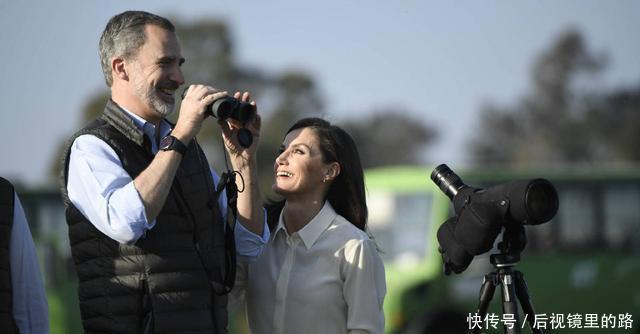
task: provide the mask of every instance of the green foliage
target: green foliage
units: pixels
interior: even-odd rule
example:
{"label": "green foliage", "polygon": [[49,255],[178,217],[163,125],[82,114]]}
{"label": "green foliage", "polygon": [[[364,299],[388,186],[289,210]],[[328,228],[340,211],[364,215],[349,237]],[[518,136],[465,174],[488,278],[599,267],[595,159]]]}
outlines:
{"label": "green foliage", "polygon": [[487,105],[481,111],[479,127],[469,145],[472,157],[478,164],[491,165],[545,165],[562,163],[583,164],[628,164],[640,162],[640,154],[631,147],[639,138],[637,129],[640,124],[640,86],[609,92],[600,87],[588,89],[591,79],[606,68],[604,58],[589,50],[579,31],[570,30],[560,35],[554,44],[537,59],[532,74],[532,88],[521,100],[510,106]]}
{"label": "green foliage", "polygon": [[389,165],[401,165],[420,164],[421,160],[419,154],[422,148],[432,143],[438,135],[434,128],[423,125],[419,120],[408,116],[409,113],[401,110],[385,109],[374,113],[362,120],[350,121],[344,124],[345,130],[351,134],[358,147],[364,168],[368,168]]}
{"label": "green foliage", "polygon": [[89,123],[101,115],[108,100],[109,100],[110,96],[106,90],[103,92],[98,94],[91,97],[85,106],[82,116],[82,120],[81,122],[82,126]]}

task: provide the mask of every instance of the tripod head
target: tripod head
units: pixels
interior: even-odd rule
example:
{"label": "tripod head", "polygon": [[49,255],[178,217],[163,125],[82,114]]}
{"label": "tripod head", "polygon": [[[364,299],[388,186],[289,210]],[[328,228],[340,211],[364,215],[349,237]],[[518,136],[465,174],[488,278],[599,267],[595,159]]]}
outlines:
{"label": "tripod head", "polygon": [[[510,224],[504,227],[502,238],[498,245],[499,253],[490,255],[490,262],[495,267],[495,271],[488,273],[485,277],[480,290],[478,307],[476,313],[482,320],[487,313],[488,307],[497,286],[499,286],[502,293],[503,314],[509,314],[512,318],[514,322],[513,326],[504,325],[504,332],[508,334],[520,334],[518,303],[519,302],[526,317],[525,318],[534,334],[542,334],[541,330],[535,326],[535,312],[529,295],[527,286],[522,273],[514,268],[520,259],[520,254],[524,249],[526,245],[526,235],[523,225]],[[469,333],[478,334],[480,328],[470,329]]]}
{"label": "tripod head", "polygon": [[497,268],[508,267],[506,266],[512,267],[520,261],[520,254],[525,248],[527,241],[525,230],[522,225],[514,225],[510,224],[505,227],[502,235],[502,239],[498,244],[499,253],[490,255],[490,263]]}

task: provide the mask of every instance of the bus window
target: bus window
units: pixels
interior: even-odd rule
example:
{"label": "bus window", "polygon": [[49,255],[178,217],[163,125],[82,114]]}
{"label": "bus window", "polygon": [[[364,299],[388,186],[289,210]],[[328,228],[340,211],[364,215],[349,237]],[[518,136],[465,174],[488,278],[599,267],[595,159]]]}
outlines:
{"label": "bus window", "polygon": [[604,228],[606,244],[615,250],[627,250],[640,251],[640,188],[633,185],[612,185],[606,187],[604,191],[604,217],[605,223]]}
{"label": "bus window", "polygon": [[559,237],[559,248],[568,250],[573,249],[582,249],[593,244],[596,238],[596,216],[594,211],[597,207],[594,202],[594,198],[593,193],[586,188],[582,187],[573,187],[565,189],[559,193],[560,203],[559,210],[557,216],[558,219],[551,223],[558,223]]}
{"label": "bus window", "polygon": [[431,194],[396,194],[378,192],[369,194],[368,202],[369,212],[369,225],[376,242],[381,250],[383,259],[405,263],[414,263],[423,259],[426,255],[428,233],[430,229],[432,198]]}
{"label": "bus window", "polygon": [[555,247],[556,241],[555,243],[556,238],[554,236],[555,226],[558,222],[558,218],[555,218],[550,221],[539,225],[529,225],[525,226],[525,230],[527,234],[528,242],[525,250],[535,252],[547,252]]}

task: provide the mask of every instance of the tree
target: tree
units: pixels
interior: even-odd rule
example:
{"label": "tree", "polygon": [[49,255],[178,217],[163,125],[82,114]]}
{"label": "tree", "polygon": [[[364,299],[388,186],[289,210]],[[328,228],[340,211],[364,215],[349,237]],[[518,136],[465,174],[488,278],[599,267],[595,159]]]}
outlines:
{"label": "tree", "polygon": [[592,151],[595,158],[601,161],[607,161],[620,164],[635,163],[640,163],[640,151],[636,146],[640,139],[640,96],[640,84],[638,86],[616,91],[589,102],[585,121],[588,127],[597,134],[592,143]]}
{"label": "tree", "polygon": [[361,120],[352,120],[343,124],[345,130],[352,135],[358,147],[364,168],[376,167],[386,165],[417,164],[421,162],[419,154],[422,148],[433,143],[437,136],[436,130],[423,124],[420,120],[407,116],[411,113],[401,110],[388,108],[376,111],[368,117]]}
{"label": "tree", "polygon": [[488,105],[482,108],[480,115],[480,130],[470,143],[472,158],[479,164],[534,165],[565,163],[601,164],[605,162],[626,163],[639,161],[638,153],[631,149],[629,140],[636,138],[640,110],[639,87],[614,92],[586,90],[580,84],[607,67],[604,58],[589,50],[579,31],[569,30],[560,35],[554,44],[538,58],[533,69],[531,91],[518,102],[511,106]]}

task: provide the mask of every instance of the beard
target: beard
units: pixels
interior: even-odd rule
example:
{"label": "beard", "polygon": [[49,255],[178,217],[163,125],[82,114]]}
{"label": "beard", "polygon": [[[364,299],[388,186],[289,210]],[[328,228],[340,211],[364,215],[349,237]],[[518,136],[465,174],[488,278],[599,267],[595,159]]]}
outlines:
{"label": "beard", "polygon": [[165,82],[161,84],[150,86],[143,73],[144,73],[140,65],[136,62],[131,73],[133,86],[136,96],[144,103],[153,108],[153,110],[164,118],[173,113],[176,107],[175,102],[165,102],[158,94],[158,89],[163,88],[170,88],[174,90],[178,88],[178,85],[170,81]]}
{"label": "beard", "polygon": [[174,112],[176,107],[175,103],[171,103],[163,101],[157,94],[156,89],[153,87],[149,88],[145,82],[136,81],[134,85],[135,91],[137,96],[143,101],[147,104],[152,106],[155,111],[164,118],[168,116]]}
{"label": "beard", "polygon": [[174,112],[176,107],[175,103],[168,103],[161,100],[155,93],[151,93],[148,97],[152,106],[153,106],[155,111],[159,114],[164,117],[168,116]]}

